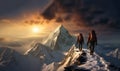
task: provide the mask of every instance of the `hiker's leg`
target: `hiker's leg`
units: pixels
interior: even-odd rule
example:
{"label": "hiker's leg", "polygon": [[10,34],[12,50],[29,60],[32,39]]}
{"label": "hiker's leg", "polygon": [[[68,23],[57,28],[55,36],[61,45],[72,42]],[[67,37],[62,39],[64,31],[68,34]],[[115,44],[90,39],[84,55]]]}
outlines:
{"label": "hiker's leg", "polygon": [[81,44],[81,52],[82,50],[82,42]]}
{"label": "hiker's leg", "polygon": [[90,44],[87,45],[87,46],[90,51]]}
{"label": "hiker's leg", "polygon": [[91,54],[93,54],[93,46],[92,44],[91,50]]}
{"label": "hiker's leg", "polygon": [[80,51],[82,51],[82,44],[80,44]]}
{"label": "hiker's leg", "polygon": [[93,49],[92,47],[93,52],[91,53],[94,53],[95,43],[93,43]]}
{"label": "hiker's leg", "polygon": [[92,42],[91,53],[92,55],[94,52],[94,42]]}
{"label": "hiker's leg", "polygon": [[92,43],[90,43],[90,54],[92,54]]}
{"label": "hiker's leg", "polygon": [[79,51],[80,49],[80,42],[79,44]]}

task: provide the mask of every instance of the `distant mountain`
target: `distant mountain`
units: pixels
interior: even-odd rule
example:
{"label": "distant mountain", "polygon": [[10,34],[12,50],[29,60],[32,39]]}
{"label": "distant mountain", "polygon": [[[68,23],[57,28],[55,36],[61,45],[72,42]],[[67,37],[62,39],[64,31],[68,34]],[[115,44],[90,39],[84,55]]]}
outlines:
{"label": "distant mountain", "polygon": [[5,47],[0,47],[0,71],[35,71],[33,70],[38,71],[40,71],[40,69],[42,65],[42,63],[39,59],[28,56],[26,56],[22,55],[15,51],[9,48]]}
{"label": "distant mountain", "polygon": [[120,48],[116,48],[115,50],[112,50],[106,54],[106,57],[109,62],[113,65],[120,68]]}
{"label": "distant mountain", "polygon": [[14,58],[15,58],[15,56],[19,53],[17,53],[13,50],[8,48],[2,47],[4,48],[0,48],[0,68],[5,67],[9,65],[13,65],[17,63],[16,62]]}
{"label": "distant mountain", "polygon": [[61,61],[64,56],[62,53],[62,52],[55,51],[44,45],[40,43],[33,43],[32,47],[27,51],[24,55],[35,57],[39,58],[40,60],[40,62],[41,60],[43,64],[44,63],[48,64],[52,62],[57,62]]}
{"label": "distant mountain", "polygon": [[[115,68],[116,70],[119,69],[120,69],[120,50],[119,45],[107,44],[102,45],[104,44],[101,45],[103,46],[97,46],[99,47],[95,48],[97,54],[98,54],[104,58],[105,60],[109,62],[110,66],[112,66],[114,70]],[[118,71],[119,71],[120,70],[118,70]]]}
{"label": "distant mountain", "polygon": [[110,56],[116,58],[120,60],[120,48],[118,48],[108,53],[107,56]]}
{"label": "distant mountain", "polygon": [[34,43],[34,46],[25,53],[25,55],[30,56],[37,57],[44,63],[48,63],[53,62],[53,58],[54,58],[52,54],[51,55],[52,51],[50,48],[49,48],[39,43]]}
{"label": "distant mountain", "polygon": [[71,46],[72,46],[75,40],[73,36],[71,36],[67,30],[68,29],[65,29],[63,25],[61,25],[54,31],[53,31],[45,41],[44,44],[45,45],[49,47],[54,50],[66,50]]}

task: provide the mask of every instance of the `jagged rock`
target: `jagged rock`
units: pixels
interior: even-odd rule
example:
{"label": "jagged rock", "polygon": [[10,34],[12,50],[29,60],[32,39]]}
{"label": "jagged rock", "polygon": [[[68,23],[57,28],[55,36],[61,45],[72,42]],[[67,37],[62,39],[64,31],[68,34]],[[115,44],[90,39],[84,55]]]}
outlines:
{"label": "jagged rock", "polygon": [[75,63],[76,64],[80,65],[85,63],[87,60],[86,54],[83,50],[82,54],[80,54]]}
{"label": "jagged rock", "polygon": [[90,70],[83,68],[76,68],[76,66],[72,65],[73,66],[69,66],[64,68],[65,70],[63,71],[90,71]]}
{"label": "jagged rock", "polygon": [[65,70],[63,71],[73,71],[75,67],[73,66],[69,66],[64,68]]}
{"label": "jagged rock", "polygon": [[87,69],[81,68],[79,69],[72,70],[75,71],[92,71]]}

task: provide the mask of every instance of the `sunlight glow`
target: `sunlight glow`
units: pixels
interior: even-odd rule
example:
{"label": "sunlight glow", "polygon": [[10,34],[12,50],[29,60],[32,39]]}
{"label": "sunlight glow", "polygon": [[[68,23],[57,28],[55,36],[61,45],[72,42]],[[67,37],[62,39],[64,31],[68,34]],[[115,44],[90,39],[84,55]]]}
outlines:
{"label": "sunlight glow", "polygon": [[33,27],[32,30],[35,34],[36,33],[40,32],[40,28],[36,26],[37,27]]}

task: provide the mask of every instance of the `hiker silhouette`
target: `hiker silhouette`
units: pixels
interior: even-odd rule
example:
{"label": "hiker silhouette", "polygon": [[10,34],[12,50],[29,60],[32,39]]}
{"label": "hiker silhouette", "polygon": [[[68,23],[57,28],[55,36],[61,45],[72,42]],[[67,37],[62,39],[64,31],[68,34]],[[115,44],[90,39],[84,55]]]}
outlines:
{"label": "hiker silhouette", "polygon": [[89,34],[89,35],[87,43],[88,47],[90,50],[90,54],[93,55],[94,51],[95,45],[97,45],[97,39],[95,31],[96,30],[92,30]]}
{"label": "hiker silhouette", "polygon": [[84,39],[82,34],[80,32],[79,35],[77,37],[77,41],[76,45],[78,45],[79,50],[82,51],[82,46],[84,43]]}

